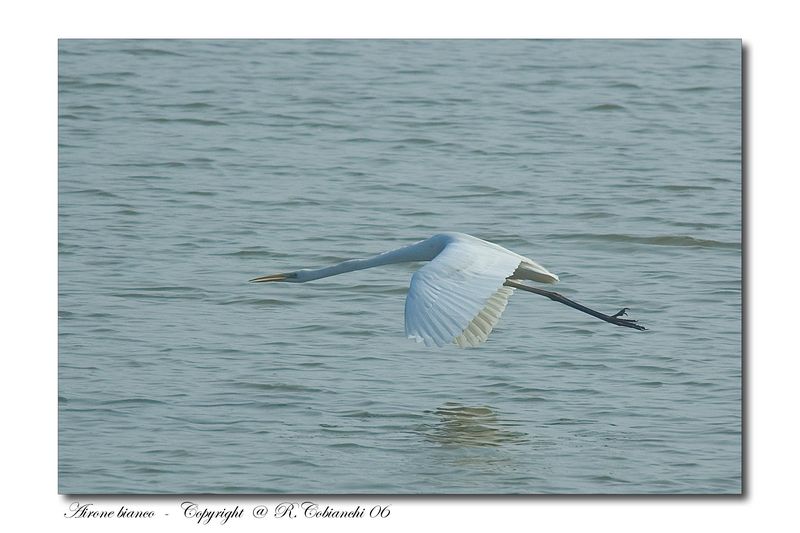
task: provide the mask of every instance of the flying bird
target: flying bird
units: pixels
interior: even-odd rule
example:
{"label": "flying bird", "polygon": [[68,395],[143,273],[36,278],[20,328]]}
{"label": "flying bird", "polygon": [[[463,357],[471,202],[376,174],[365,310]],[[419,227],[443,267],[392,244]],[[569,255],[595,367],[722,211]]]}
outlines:
{"label": "flying bird", "polygon": [[486,341],[490,333],[499,320],[515,288],[543,296],[610,323],[639,330],[646,330],[634,320],[622,318],[629,308],[624,308],[612,316],[590,309],[559,294],[521,283],[525,280],[551,284],[560,279],[537,262],[490,242],[466,234],[450,232],[438,234],[414,244],[364,259],[353,259],[325,268],[300,270],[257,277],[250,282],[281,282],[302,283],[348,272],[396,263],[430,261],[413,274],[405,304],[405,332],[408,337],[429,346],[441,346],[454,343],[460,347],[474,347]]}

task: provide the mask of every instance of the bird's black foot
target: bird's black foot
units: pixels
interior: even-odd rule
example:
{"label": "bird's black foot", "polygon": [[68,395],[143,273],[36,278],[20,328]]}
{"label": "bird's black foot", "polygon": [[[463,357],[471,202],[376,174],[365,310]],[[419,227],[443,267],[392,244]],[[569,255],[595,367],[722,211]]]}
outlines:
{"label": "bird's black foot", "polygon": [[610,322],[616,325],[633,328],[639,330],[646,330],[645,327],[637,324],[637,320],[620,318],[626,315],[629,308],[623,308],[615,314],[610,316]]}
{"label": "bird's black foot", "polygon": [[624,314],[622,311],[614,315],[608,321],[616,325],[633,328],[639,330],[646,330],[647,328],[638,324],[637,325],[637,320],[619,318],[620,313]]}

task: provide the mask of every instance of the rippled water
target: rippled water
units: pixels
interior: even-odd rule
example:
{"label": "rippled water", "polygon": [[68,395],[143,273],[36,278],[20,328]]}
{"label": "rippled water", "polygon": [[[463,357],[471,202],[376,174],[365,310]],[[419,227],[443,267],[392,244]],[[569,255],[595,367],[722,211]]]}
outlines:
{"label": "rippled water", "polygon": [[[735,41],[66,41],[59,44],[59,485],[63,493],[733,493],[741,491],[741,42]],[[250,277],[371,255],[442,232],[462,230],[536,259],[561,277],[560,293],[609,313],[627,305],[649,331],[614,327],[538,296],[517,292],[487,343],[478,349],[429,349],[403,338],[403,305],[409,278],[418,265],[393,265],[304,284],[247,284]]]}

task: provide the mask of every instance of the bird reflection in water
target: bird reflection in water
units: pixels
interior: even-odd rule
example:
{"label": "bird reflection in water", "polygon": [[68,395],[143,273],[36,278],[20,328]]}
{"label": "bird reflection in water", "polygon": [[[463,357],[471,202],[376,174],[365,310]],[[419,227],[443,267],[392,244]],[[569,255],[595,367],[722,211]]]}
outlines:
{"label": "bird reflection in water", "polygon": [[440,417],[439,422],[431,426],[426,432],[427,438],[443,446],[497,446],[525,442],[525,433],[513,431],[507,428],[515,424],[500,420],[495,412],[490,407],[469,407],[449,402],[433,411]]}

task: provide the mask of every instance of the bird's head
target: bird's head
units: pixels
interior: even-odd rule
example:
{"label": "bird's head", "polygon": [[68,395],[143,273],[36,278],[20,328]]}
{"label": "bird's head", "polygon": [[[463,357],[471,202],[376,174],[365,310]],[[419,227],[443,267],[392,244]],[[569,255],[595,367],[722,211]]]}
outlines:
{"label": "bird's head", "polygon": [[279,273],[261,276],[248,280],[253,283],[274,282],[301,282],[300,275],[300,271],[293,271],[295,272]]}

